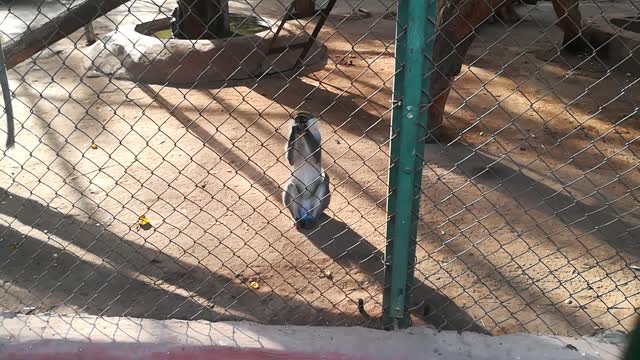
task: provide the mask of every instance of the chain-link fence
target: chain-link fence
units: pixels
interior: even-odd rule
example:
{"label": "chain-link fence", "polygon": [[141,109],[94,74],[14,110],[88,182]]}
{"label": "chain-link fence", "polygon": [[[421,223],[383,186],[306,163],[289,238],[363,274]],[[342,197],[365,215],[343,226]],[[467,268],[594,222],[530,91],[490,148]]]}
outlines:
{"label": "chain-link fence", "polygon": [[[393,1],[226,1],[72,1],[16,0],[0,7],[0,26],[16,127],[16,144],[0,156],[0,312],[35,313],[81,313],[161,319],[250,320],[268,324],[359,325],[384,328],[383,301],[397,304],[385,290],[392,289],[390,249],[404,240],[408,251],[406,314],[413,324],[427,323],[441,329],[470,330],[492,333],[537,332],[570,335],[630,329],[640,302],[640,191],[638,104],[640,100],[640,1],[583,1],[576,19],[577,2],[562,1],[528,4],[475,0],[431,4],[418,50],[425,50],[421,64],[410,51],[396,52],[413,39],[407,28],[415,25],[415,13]],[[312,229],[297,229],[281,195],[292,175],[288,145],[291,116],[303,110],[319,118],[323,167],[330,180],[330,204]],[[408,153],[399,137],[410,132],[417,138],[411,161],[418,171],[407,171],[417,183],[403,183],[393,174]],[[423,92],[418,122],[403,105],[412,75]],[[402,186],[417,190],[408,197],[410,224],[398,220],[398,194]],[[429,115],[428,130],[407,126],[424,120]],[[392,230],[404,226],[405,236],[399,239]],[[309,162],[316,157],[297,155],[297,161]],[[302,170],[300,178],[309,183],[308,173]]]}

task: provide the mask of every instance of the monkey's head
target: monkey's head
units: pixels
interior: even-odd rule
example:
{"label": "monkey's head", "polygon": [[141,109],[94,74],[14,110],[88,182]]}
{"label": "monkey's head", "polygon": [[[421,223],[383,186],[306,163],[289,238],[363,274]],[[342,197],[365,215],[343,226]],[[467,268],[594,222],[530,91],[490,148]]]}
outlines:
{"label": "monkey's head", "polygon": [[294,117],[294,130],[297,134],[301,134],[303,133],[307,130],[308,124],[310,120],[315,118],[313,114],[306,112],[298,112]]}

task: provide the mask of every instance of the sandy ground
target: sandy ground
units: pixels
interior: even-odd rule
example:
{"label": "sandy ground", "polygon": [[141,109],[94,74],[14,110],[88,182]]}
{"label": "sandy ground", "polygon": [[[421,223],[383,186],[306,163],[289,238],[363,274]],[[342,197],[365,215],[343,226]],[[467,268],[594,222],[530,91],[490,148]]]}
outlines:
{"label": "sandy ground", "polygon": [[[10,71],[19,130],[17,147],[0,156],[0,311],[69,313],[84,312],[96,315],[215,320],[245,319],[271,324],[379,326],[381,303],[391,90],[394,64],[393,45],[395,22],[381,18],[385,5],[375,2],[341,3],[320,36],[329,54],[326,66],[293,77],[285,74],[220,86],[183,89],[141,85],[89,75],[81,67],[85,43],[79,32]],[[609,70],[596,58],[558,56],[560,36],[549,2],[517,9],[530,15],[513,30],[498,24],[481,27],[447,106],[447,128],[462,135],[453,142],[426,146],[413,304],[415,321],[444,329],[487,331],[491,333],[536,332],[564,335],[591,334],[601,329],[629,330],[640,301],[640,279],[629,266],[640,261],[640,232],[637,105],[640,100],[637,78]],[[332,202],[322,225],[313,232],[296,232],[280,202],[280,187],[287,179],[282,131],[289,110],[302,109],[321,115],[326,167],[332,178]],[[94,24],[100,37],[120,23],[134,23],[158,17],[157,5],[141,1],[120,8]],[[585,16],[631,9],[627,2],[581,4]],[[344,20],[352,7],[366,7],[374,16],[359,20]],[[258,5],[257,12],[272,15],[284,11],[276,1]],[[145,213],[153,227],[145,230],[135,225]],[[6,16],[1,29],[20,29]],[[368,316],[358,313],[357,301],[363,299]]]}

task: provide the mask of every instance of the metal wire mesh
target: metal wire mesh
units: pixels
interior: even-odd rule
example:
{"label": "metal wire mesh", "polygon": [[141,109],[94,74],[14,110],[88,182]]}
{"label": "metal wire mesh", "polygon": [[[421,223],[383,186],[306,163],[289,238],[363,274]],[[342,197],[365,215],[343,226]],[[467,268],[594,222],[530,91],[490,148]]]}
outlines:
{"label": "metal wire mesh", "polygon": [[[300,68],[295,66],[306,41],[328,10],[303,19],[289,19],[275,42],[270,43],[283,19],[296,10],[287,2],[268,0],[229,2],[233,32],[240,33],[250,25],[262,31],[251,37],[225,37],[213,51],[208,41],[166,40],[157,31],[167,31],[176,1],[129,1],[91,22],[98,41],[91,45],[91,28],[81,28],[9,70],[17,130],[17,145],[0,156],[0,312],[39,313],[87,313],[103,316],[220,320],[241,319],[273,324],[381,326],[384,258],[387,195],[395,32],[394,1],[363,0],[336,2]],[[448,27],[469,28],[476,41],[464,40],[457,54],[466,64],[452,85],[439,138],[426,147],[411,308],[414,323],[425,322],[438,328],[503,333],[526,331],[573,335],[612,329],[629,330],[640,301],[638,273],[633,267],[640,257],[638,187],[638,74],[604,58],[603,50],[572,56],[560,51],[562,35],[551,2],[515,6],[523,18],[512,25],[483,23],[496,5],[479,1],[448,3],[454,11],[440,17],[436,43]],[[309,111],[321,120],[323,163],[331,178],[331,204],[319,224],[311,231],[296,230],[280,198],[281,188],[290,175],[284,149],[284,128],[292,112]],[[2,7],[0,25],[3,46],[77,5],[80,1],[15,1]],[[589,1],[580,4],[584,20],[594,22],[640,13],[637,0]],[[631,37],[636,21],[610,27],[612,32]],[[461,17],[472,6],[488,7],[485,16]],[[447,75],[449,60],[433,71]],[[639,50],[629,39],[628,53]]]}
{"label": "metal wire mesh", "polygon": [[[465,64],[453,83],[443,122],[445,137],[425,151],[421,214],[416,261],[417,286],[414,291],[414,307],[423,310],[427,322],[450,323],[458,311],[459,325],[484,328],[494,333],[530,332],[588,336],[603,330],[631,330],[639,303],[640,284],[636,264],[639,255],[638,210],[638,136],[637,129],[638,77],[636,32],[638,3],[631,1],[608,2],[586,1],[579,6],[588,26],[576,39],[592,37],[580,52],[571,54],[557,26],[558,20],[551,1],[517,7],[522,18],[505,23],[499,19],[490,26],[478,27],[482,15],[469,15],[469,2],[449,2],[449,17],[439,19],[442,33],[452,31],[460,42],[447,42],[442,48],[456,48],[458,54],[444,53],[449,59],[438,58],[434,49],[435,75],[455,75],[456,58],[464,57],[470,42],[477,38],[466,54]],[[420,283],[441,291],[435,301]],[[443,41],[456,38],[448,33]]]}

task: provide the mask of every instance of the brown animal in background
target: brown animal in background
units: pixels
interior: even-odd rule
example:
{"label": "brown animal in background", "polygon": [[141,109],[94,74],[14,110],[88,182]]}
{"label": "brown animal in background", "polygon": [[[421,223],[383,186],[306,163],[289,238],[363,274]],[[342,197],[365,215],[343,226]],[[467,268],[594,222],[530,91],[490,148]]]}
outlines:
{"label": "brown animal in background", "polygon": [[492,23],[496,22],[496,18],[503,22],[505,24],[513,24],[518,22],[521,18],[515,10],[514,8],[514,4],[516,0],[505,0],[502,4],[497,7],[494,12],[494,16],[491,17],[491,21]]}
{"label": "brown animal in background", "polygon": [[[433,54],[433,61],[434,69],[431,75],[429,94],[432,100],[428,107],[429,122],[428,126],[431,136],[427,140],[432,141],[442,136],[442,124],[446,102],[449,94],[452,81],[460,72],[464,58],[475,37],[474,30],[497,10],[507,12],[512,4],[504,2],[512,0],[439,0],[438,5],[438,14],[436,23],[438,31],[434,41]],[[587,48],[587,43],[581,35],[581,16],[578,6],[580,0],[553,0],[553,6],[559,20],[557,25],[564,31],[563,49],[575,53]],[[507,7],[500,10],[500,6]]]}

